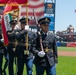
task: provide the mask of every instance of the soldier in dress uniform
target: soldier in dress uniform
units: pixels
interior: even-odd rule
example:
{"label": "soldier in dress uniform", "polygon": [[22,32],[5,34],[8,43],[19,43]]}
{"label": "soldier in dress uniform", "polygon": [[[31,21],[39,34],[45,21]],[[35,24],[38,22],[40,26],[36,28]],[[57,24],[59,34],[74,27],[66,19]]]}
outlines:
{"label": "soldier in dress uniform", "polygon": [[4,40],[2,36],[2,31],[0,29],[0,75],[2,75],[4,73],[4,75],[6,74],[5,71],[3,72],[2,67],[3,59],[3,55],[5,55],[5,59],[7,55],[5,46],[4,45]]}
{"label": "soldier in dress uniform", "polygon": [[9,31],[7,31],[7,32],[9,43],[7,47],[8,52],[9,56],[9,66],[8,67],[9,71],[9,75],[14,75],[14,70],[13,66],[14,58],[15,46],[15,35],[13,31],[14,31],[15,26],[17,23],[17,21],[15,20],[11,20],[10,23],[12,29]]}
{"label": "soldier in dress uniform", "polygon": [[[22,17],[19,21],[20,21],[21,30],[17,31],[16,34],[17,42],[17,46],[16,50],[18,62],[17,61],[18,65],[18,70],[17,75],[23,75],[24,63],[26,64],[27,74],[28,75],[32,75],[33,61],[33,54],[30,52],[31,48],[32,41],[34,37],[34,33],[30,31],[28,31],[29,26],[26,25],[26,18]],[[27,36],[28,34],[28,38]],[[29,22],[29,19],[28,20]],[[28,41],[28,42],[27,43],[27,41]],[[26,45],[27,45],[27,46],[26,47]]]}
{"label": "soldier in dress uniform", "polygon": [[33,52],[35,56],[34,63],[36,67],[36,75],[43,75],[45,70],[46,70],[46,74],[49,75],[56,75],[56,70],[55,65],[57,62],[58,57],[57,52],[57,48],[54,34],[50,33],[48,29],[49,28],[49,24],[51,21],[51,19],[47,17],[46,17],[39,19],[38,23],[40,24],[40,26],[41,30],[39,31],[38,31],[36,39],[33,43],[33,45],[32,52]]}
{"label": "soldier in dress uniform", "polygon": [[1,40],[2,39],[1,30],[0,31],[0,75],[2,75],[2,65],[3,53],[3,44]]}

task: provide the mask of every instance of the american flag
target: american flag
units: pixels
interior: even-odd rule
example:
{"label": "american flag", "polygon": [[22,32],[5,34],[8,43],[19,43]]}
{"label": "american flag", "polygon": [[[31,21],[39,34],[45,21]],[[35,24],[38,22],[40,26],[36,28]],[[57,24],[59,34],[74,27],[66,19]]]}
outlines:
{"label": "american flag", "polygon": [[[38,19],[44,16],[44,0],[28,0],[28,17],[31,19],[33,19],[34,17],[33,13],[34,15],[33,10],[33,8],[35,13],[37,17],[37,19]],[[27,7],[23,6],[21,8],[21,16],[26,16],[26,8]]]}

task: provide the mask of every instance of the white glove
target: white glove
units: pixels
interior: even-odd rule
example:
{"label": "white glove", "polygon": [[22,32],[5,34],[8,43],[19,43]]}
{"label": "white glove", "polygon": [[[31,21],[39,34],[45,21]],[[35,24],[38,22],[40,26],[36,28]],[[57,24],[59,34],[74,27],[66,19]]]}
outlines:
{"label": "white glove", "polygon": [[45,52],[44,51],[40,51],[39,53],[38,51],[38,56],[40,57],[44,57],[45,56]]}
{"label": "white glove", "polygon": [[2,37],[1,42],[4,42],[4,39]]}
{"label": "white glove", "polygon": [[25,30],[29,30],[29,26],[27,24],[25,27]]}

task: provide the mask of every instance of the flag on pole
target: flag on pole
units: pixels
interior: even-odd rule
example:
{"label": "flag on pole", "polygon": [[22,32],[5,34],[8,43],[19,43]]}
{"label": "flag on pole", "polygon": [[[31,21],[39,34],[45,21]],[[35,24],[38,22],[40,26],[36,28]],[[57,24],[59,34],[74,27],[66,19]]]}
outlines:
{"label": "flag on pole", "polygon": [[4,45],[8,45],[9,41],[7,36],[7,32],[6,34],[7,30],[9,30],[9,28],[10,24],[9,26],[10,19],[10,15],[8,14],[14,10],[18,9],[18,6],[13,6],[7,5],[4,10],[2,20],[2,30],[4,41]]}
{"label": "flag on pole", "polygon": [[[12,3],[16,2],[18,6],[19,5],[23,5],[27,4],[28,0],[0,0],[0,6],[6,6],[4,5],[11,3],[9,2],[14,2]],[[14,5],[14,4],[13,3],[13,5]],[[11,6],[12,6],[12,5],[11,4]]]}
{"label": "flag on pole", "polygon": [[0,0],[0,6],[2,6],[6,5],[6,2],[7,4],[9,0]]}
{"label": "flag on pole", "polygon": [[[44,0],[28,0],[28,17],[30,18],[34,18],[33,11],[34,8],[34,11],[38,19],[44,16]],[[21,11],[21,16],[25,16],[26,14],[26,6],[22,6]]]}
{"label": "flag on pole", "polygon": [[28,3],[28,0],[15,0],[19,5],[23,5]]}

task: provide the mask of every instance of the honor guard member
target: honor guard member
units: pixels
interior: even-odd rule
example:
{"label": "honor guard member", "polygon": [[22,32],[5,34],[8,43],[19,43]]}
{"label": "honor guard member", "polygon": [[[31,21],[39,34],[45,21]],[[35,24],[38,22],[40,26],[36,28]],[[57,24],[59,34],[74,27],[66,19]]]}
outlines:
{"label": "honor guard member", "polygon": [[[28,75],[32,75],[33,61],[33,55],[30,51],[31,47],[31,42],[33,38],[34,37],[32,32],[27,30],[29,29],[28,28],[30,27],[26,26],[26,18],[22,17],[19,21],[20,21],[21,29],[20,31],[16,32],[17,44],[18,42],[16,50],[17,54],[18,59],[17,57],[18,61],[17,64],[18,62],[18,70],[17,75],[23,75],[24,63],[26,64],[27,74]],[[28,37],[28,42],[27,41],[28,47],[28,49],[26,49],[26,41]],[[28,36],[27,38],[26,36],[27,34]],[[29,19],[28,20],[29,22]]]}
{"label": "honor guard member", "polygon": [[7,31],[7,32],[9,43],[7,47],[9,55],[9,66],[8,67],[9,71],[9,75],[14,75],[14,70],[13,66],[14,58],[15,44],[15,34],[13,33],[15,26],[17,23],[17,21],[15,20],[11,20],[10,23],[10,25],[12,29],[9,31]]}
{"label": "honor guard member", "polygon": [[1,40],[2,40],[1,30],[0,32],[0,75],[2,75],[2,65],[3,53],[4,52],[3,49],[3,44]]}
{"label": "honor guard member", "polygon": [[[58,58],[57,53],[57,48],[54,34],[50,33],[49,30],[49,24],[51,21],[52,20],[47,17],[43,17],[45,18],[41,18],[38,22],[40,25],[41,30],[37,32],[39,33],[38,34],[36,40],[35,42],[34,40],[32,51],[35,55],[34,62],[34,63],[36,67],[36,75],[43,75],[45,70],[46,70],[46,74],[49,75],[56,75],[56,69],[55,65],[57,62],[57,56]],[[40,41],[41,39],[42,41],[43,42]]]}
{"label": "honor guard member", "polygon": [[[2,36],[2,31],[0,30],[0,75],[4,74],[2,72],[4,71],[2,70],[2,63],[3,63],[3,55],[5,55],[5,58],[6,58],[6,49],[4,45],[4,40]],[[5,73],[4,73],[5,74]]]}

